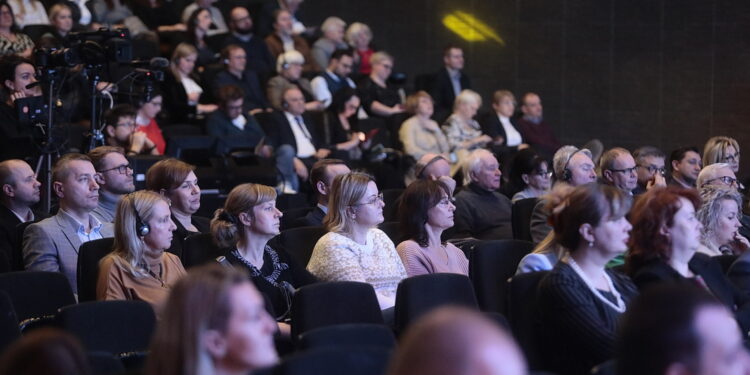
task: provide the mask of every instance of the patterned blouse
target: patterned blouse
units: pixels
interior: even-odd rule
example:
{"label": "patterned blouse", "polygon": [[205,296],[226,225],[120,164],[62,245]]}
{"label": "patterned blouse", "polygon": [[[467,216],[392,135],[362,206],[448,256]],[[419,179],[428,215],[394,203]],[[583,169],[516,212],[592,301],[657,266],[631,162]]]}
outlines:
{"label": "patterned blouse", "polygon": [[34,48],[34,44],[31,38],[25,34],[21,33],[14,33],[16,40],[12,41],[4,36],[0,35],[0,55],[7,55],[18,54],[30,48],[32,49]]}
{"label": "patterned blouse", "polygon": [[[477,121],[472,119],[469,123],[467,127],[461,119],[454,114],[449,117],[443,125],[442,128],[445,133],[451,148],[455,151],[461,149],[461,143],[473,139],[482,135],[481,128]],[[479,147],[480,146],[475,146],[471,149]]]}
{"label": "patterned blouse", "polygon": [[352,281],[365,282],[371,284],[376,292],[388,297],[395,298],[398,283],[408,276],[393,243],[387,235],[379,229],[373,228],[368,232],[366,244],[362,245],[341,234],[330,232],[321,237],[316,244],[307,268],[314,275],[323,281]]}

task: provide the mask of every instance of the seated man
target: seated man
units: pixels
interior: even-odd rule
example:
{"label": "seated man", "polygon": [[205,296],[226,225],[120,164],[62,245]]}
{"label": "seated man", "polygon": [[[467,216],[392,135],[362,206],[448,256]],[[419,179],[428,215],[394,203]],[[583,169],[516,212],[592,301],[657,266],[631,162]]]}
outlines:
{"label": "seated man", "polygon": [[323,219],[328,210],[328,193],[334,178],[339,175],[350,173],[349,167],[342,160],[336,159],[321,159],[314,164],[310,172],[310,182],[314,190],[318,195],[317,206],[304,217],[298,219],[293,223],[293,227],[312,226],[322,226]]}
{"label": "seated man", "polygon": [[304,38],[294,33],[292,15],[288,10],[280,9],[273,13],[273,24],[274,32],[266,37],[265,41],[272,56],[275,59],[285,52],[295,50],[303,56],[304,60],[303,70],[308,73],[315,72],[319,72],[322,68],[317,66],[312,58],[310,47]]}
{"label": "seated man", "polygon": [[[210,114],[206,121],[206,129],[208,134],[218,138],[222,146],[218,148],[221,153],[226,153],[235,148],[256,148],[264,139],[266,135],[260,125],[254,117],[246,115],[243,111],[244,92],[239,86],[230,84],[220,88],[217,95],[218,99],[219,109]],[[272,156],[272,147],[263,144],[258,150],[260,156],[267,158]]]}
{"label": "seated man", "polygon": [[228,85],[235,85],[240,87],[244,93],[243,112],[252,114],[263,111],[270,110],[270,105],[261,88],[260,82],[256,72],[246,69],[246,63],[247,59],[245,50],[241,47],[233,44],[226,47],[222,50],[221,54],[224,65],[224,69],[217,74],[213,83],[214,93],[218,98],[218,93],[220,89]]}
{"label": "seated man", "polygon": [[231,31],[222,44],[222,47],[233,45],[238,45],[245,51],[246,57],[246,63],[245,70],[253,71],[257,73],[263,83],[273,74],[274,68],[274,59],[271,55],[266,44],[261,37],[253,33],[253,20],[245,7],[237,6],[231,9],[229,16],[229,27]]}
{"label": "seated man", "polygon": [[456,194],[456,209],[454,215],[454,226],[452,231],[451,238],[466,238],[470,237],[482,240],[512,239],[511,222],[511,202],[507,197],[497,191],[500,187],[501,175],[498,162],[492,153],[482,148],[471,152],[463,166],[464,182],[466,187]]}
{"label": "seated man", "polygon": [[97,182],[100,187],[99,193],[98,206],[92,211],[92,215],[102,222],[114,223],[114,219],[117,205],[123,195],[132,193],[135,189],[133,176],[134,172],[124,154],[122,148],[111,146],[100,146],[90,151],[87,155],[91,160],[97,173]]}
{"label": "seated man", "polygon": [[554,152],[562,146],[556,137],[552,129],[548,124],[544,122],[542,102],[539,96],[534,93],[528,93],[523,96],[521,103],[522,118],[518,119],[518,130],[521,134],[522,138],[543,157],[548,159]]}
{"label": "seated man", "polygon": [[616,187],[631,196],[633,191],[637,185],[637,167],[634,159],[628,150],[618,147],[605,151],[600,160],[600,167],[603,183],[609,185]]}
{"label": "seated man", "polygon": [[80,245],[88,241],[113,236],[113,223],[102,223],[90,213],[98,206],[99,186],[95,180],[96,172],[89,157],[79,154],[73,153],[62,156],[55,164],[52,172],[53,190],[59,199],[59,210],[56,215],[26,227],[23,237],[23,253],[25,269],[35,271],[61,272],[68,278],[73,292],[77,294],[77,259]]}
{"label": "seated man", "polygon": [[424,179],[439,180],[445,183],[449,188],[452,193],[455,190],[456,182],[450,175],[451,165],[442,155],[431,153],[427,153],[418,160],[415,166],[415,175],[416,179]]}
{"label": "seated man", "polygon": [[43,219],[49,216],[45,213],[34,210],[31,207],[40,201],[40,188],[41,184],[37,179],[36,174],[26,162],[18,159],[13,159],[0,162],[0,183],[2,183],[2,191],[0,195],[0,251],[6,255],[5,259],[13,270],[22,270],[23,262],[16,254],[14,250],[20,246],[17,239],[17,226],[22,223]]}
{"label": "seated man", "polygon": [[[579,149],[574,146],[568,145],[562,147],[554,154],[553,161],[553,168],[555,176],[558,182],[566,183],[574,187],[597,181],[596,180],[595,166],[593,161],[591,152],[587,148]],[[532,237],[532,241],[536,244],[540,243],[551,231],[552,229],[548,222],[549,212],[545,209],[546,199],[539,199],[532,212],[530,223],[530,229]]]}
{"label": "seated man", "polygon": [[137,112],[135,108],[128,104],[118,104],[106,112],[104,117],[105,125],[104,131],[105,143],[110,146],[119,147],[126,151],[126,155],[159,155],[159,152],[154,142],[150,140],[145,132],[140,131],[136,131],[135,120]]}
{"label": "seated man", "polygon": [[665,170],[665,154],[658,148],[650,146],[645,146],[637,149],[632,153],[637,165],[638,185],[633,192],[635,196],[643,193],[655,186],[666,186],[666,181],[664,176]]}
{"label": "seated man", "polygon": [[686,188],[696,188],[696,180],[701,170],[702,166],[701,155],[696,147],[683,147],[675,150],[670,154],[671,177],[668,183],[670,185]]}
{"label": "seated man", "polygon": [[331,56],[330,61],[326,70],[312,80],[311,83],[313,94],[316,100],[322,102],[324,107],[328,108],[332,101],[333,95],[344,87],[356,88],[355,84],[349,77],[352,71],[353,61],[352,50],[339,49],[334,51]]}
{"label": "seated man", "polygon": [[308,171],[317,160],[325,158],[330,154],[330,149],[325,147],[322,139],[316,130],[317,129],[310,117],[305,114],[305,99],[301,91],[295,87],[291,87],[282,93],[282,106],[284,110],[280,112],[275,112],[273,117],[275,121],[272,134],[268,134],[270,142],[276,149],[276,156],[277,168],[281,174],[282,178],[280,190],[290,193],[298,191],[300,185],[298,177],[305,181],[308,177]]}

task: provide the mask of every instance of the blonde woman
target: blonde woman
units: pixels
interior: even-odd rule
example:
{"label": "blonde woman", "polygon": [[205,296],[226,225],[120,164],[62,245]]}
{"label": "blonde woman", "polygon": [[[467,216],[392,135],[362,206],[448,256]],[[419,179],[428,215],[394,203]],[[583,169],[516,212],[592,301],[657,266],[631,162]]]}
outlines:
{"label": "blonde woman", "polygon": [[96,295],[98,300],[139,300],[148,302],[153,306],[158,316],[172,286],[185,275],[185,271],[178,257],[164,251],[171,246],[173,231],[177,228],[172,220],[168,201],[162,195],[149,191],[137,191],[121,198],[115,216],[114,250],[101,261]]}
{"label": "blonde woman", "polygon": [[701,205],[696,214],[703,226],[701,233],[701,245],[697,251],[711,256],[716,256],[724,254],[731,254],[738,255],[750,248],[750,242],[737,231],[741,228],[740,220],[742,213],[742,196],[733,187],[718,185],[707,185],[700,189]]}
{"label": "blonde woman", "polygon": [[735,174],[739,172],[740,152],[740,148],[738,143],[734,138],[723,136],[715,136],[708,140],[704,147],[703,160],[703,167],[716,163],[726,163],[730,165]]}
{"label": "blonde woman", "polygon": [[328,231],[316,244],[307,267],[312,274],[324,281],[356,281],[369,283],[374,287],[381,309],[385,310],[394,306],[397,286],[400,281],[407,276],[405,269],[393,243],[385,233],[377,229],[377,225],[383,222],[383,197],[372,178],[367,174],[355,172],[337,176],[334,180],[331,189],[327,214],[323,222]]}
{"label": "blonde woman", "polygon": [[480,125],[474,118],[482,102],[481,98],[478,93],[471,90],[464,90],[455,98],[453,114],[445,121],[442,128],[446,135],[449,144],[460,162],[468,155],[469,151],[483,147],[493,140],[482,132]]}

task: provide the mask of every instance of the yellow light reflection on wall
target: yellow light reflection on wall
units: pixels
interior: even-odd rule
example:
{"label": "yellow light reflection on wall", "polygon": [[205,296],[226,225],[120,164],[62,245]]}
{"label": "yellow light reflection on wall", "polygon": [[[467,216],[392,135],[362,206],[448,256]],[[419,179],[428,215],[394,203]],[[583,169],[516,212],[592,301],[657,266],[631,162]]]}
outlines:
{"label": "yellow light reflection on wall", "polygon": [[472,15],[468,13],[460,11],[455,11],[443,17],[442,21],[443,25],[458,35],[463,39],[469,42],[474,42],[491,40],[496,42],[505,47],[505,42],[494,30]]}

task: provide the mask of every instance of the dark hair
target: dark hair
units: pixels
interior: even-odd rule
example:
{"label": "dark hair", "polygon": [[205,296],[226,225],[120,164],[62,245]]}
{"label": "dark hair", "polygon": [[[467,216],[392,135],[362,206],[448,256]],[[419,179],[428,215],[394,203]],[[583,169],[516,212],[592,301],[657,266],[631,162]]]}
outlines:
{"label": "dark hair", "polygon": [[699,361],[702,344],[700,336],[695,327],[695,318],[702,307],[725,307],[717,299],[704,290],[692,285],[668,283],[649,288],[631,302],[626,313],[622,317],[615,345],[618,359],[616,363],[618,375],[662,375],[671,364],[680,363],[686,366],[691,373],[699,370]]}
{"label": "dark hair", "polygon": [[[6,95],[5,100],[11,93],[11,89],[4,84],[6,80],[14,81],[17,67],[23,64],[28,64],[34,67],[34,63],[29,59],[14,55],[3,56],[0,60],[0,84],[2,87],[2,92]],[[6,3],[0,2],[0,6],[2,4],[8,4]]]}
{"label": "dark hair", "polygon": [[650,260],[657,259],[668,261],[671,257],[670,239],[659,231],[663,226],[672,227],[674,223],[674,216],[680,208],[680,198],[685,198],[693,205],[696,210],[700,207],[701,201],[697,191],[693,189],[687,189],[674,186],[669,187],[652,189],[640,196],[636,201],[630,214],[632,229],[630,235],[630,250],[626,257],[626,268],[628,273],[632,274],[642,265]]}
{"label": "dark hair", "polygon": [[116,127],[119,119],[123,117],[131,117],[135,118],[137,114],[136,108],[129,104],[119,104],[106,111],[104,118],[106,125]]}
{"label": "dark hair", "polygon": [[226,46],[220,51],[220,55],[222,59],[229,59],[231,51],[234,50],[238,49],[242,49],[244,48],[236,44],[230,44]]}
{"label": "dark hair", "polygon": [[637,162],[641,162],[643,158],[650,157],[665,158],[666,156],[663,151],[658,148],[651,146],[642,146],[633,151],[632,155]]}
{"label": "dark hair", "polygon": [[687,147],[682,147],[675,150],[670,154],[669,165],[670,163],[670,168],[673,161],[681,162],[683,158],[684,158],[686,153],[690,151],[697,153],[700,157],[700,153],[697,147],[693,146],[685,146]]}
{"label": "dark hair", "polygon": [[353,58],[353,53],[352,49],[348,48],[344,49],[345,48],[341,48],[334,50],[334,51],[331,55],[330,59],[333,60],[339,60],[344,56],[348,56],[352,58]]}
{"label": "dark hair", "polygon": [[108,154],[113,153],[118,153],[125,156],[125,152],[122,147],[112,146],[100,146],[93,149],[86,154],[90,159],[94,167],[97,172],[103,169],[102,163],[104,159]]}
{"label": "dark hair", "polygon": [[428,235],[424,226],[428,221],[428,211],[439,203],[442,198],[444,192],[450,199],[451,195],[450,190],[443,182],[434,180],[423,179],[414,181],[404,191],[401,196],[398,209],[400,226],[401,232],[404,238],[413,240],[423,247],[428,246]]}
{"label": "dark hair", "polygon": [[190,43],[196,46],[198,45],[197,35],[196,37],[197,19],[198,15],[203,11],[209,12],[210,15],[210,10],[207,8],[197,7],[191,14],[186,22],[187,26],[187,38]]}
{"label": "dark hair", "polygon": [[329,108],[337,114],[344,112],[346,104],[352,97],[357,96],[356,90],[350,87],[346,87],[339,90],[332,96],[332,100],[331,104]]}
{"label": "dark hair", "polygon": [[[315,187],[320,180],[325,183],[327,167],[333,165],[346,165],[345,161],[338,159],[321,159],[314,163],[310,171],[309,178],[314,191],[318,191]],[[328,181],[327,185],[331,185],[333,181]]]}
{"label": "dark hair", "polygon": [[291,14],[292,13],[285,9],[277,9],[273,11],[272,16],[273,24],[277,24],[277,20],[281,13],[285,12]]}
{"label": "dark hair", "polygon": [[11,32],[16,33],[20,33],[21,31],[16,22],[15,23],[15,18],[14,13],[12,8],[8,3],[7,1],[3,0],[4,1],[0,1],[0,8],[5,5],[10,13],[11,20],[12,19],[13,20],[10,29]]}
{"label": "dark hair", "polygon": [[218,103],[221,107],[225,107],[229,102],[244,98],[244,92],[241,87],[233,84],[229,84],[218,89],[217,96]]}
{"label": "dark hair", "polygon": [[507,194],[510,196],[526,188],[527,184],[522,180],[522,175],[527,174],[531,174],[540,171],[544,163],[547,163],[549,168],[549,164],[544,158],[540,156],[532,148],[528,148],[519,151],[512,160],[510,168],[510,176],[507,190]]}
{"label": "dark hair", "polygon": [[87,359],[79,342],[70,334],[56,328],[42,328],[24,335],[7,349],[0,360],[0,374],[54,375],[80,374],[84,375],[90,373]]}
{"label": "dark hair", "polygon": [[457,49],[463,51],[463,50],[460,46],[453,44],[449,44],[443,48],[443,57],[447,57],[452,49]]}

